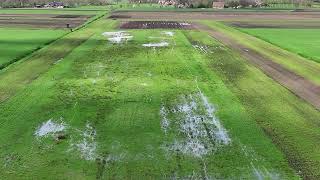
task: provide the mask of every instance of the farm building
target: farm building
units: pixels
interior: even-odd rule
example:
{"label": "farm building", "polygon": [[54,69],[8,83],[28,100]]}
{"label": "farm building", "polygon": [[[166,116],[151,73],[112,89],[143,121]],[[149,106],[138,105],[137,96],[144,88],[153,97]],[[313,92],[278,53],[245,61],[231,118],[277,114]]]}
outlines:
{"label": "farm building", "polygon": [[63,2],[58,2],[54,1],[52,2],[47,3],[49,4],[44,5],[45,8],[64,8],[65,6]]}
{"label": "farm building", "polygon": [[223,9],[225,5],[225,4],[224,0],[216,0],[218,1],[213,1],[212,6],[212,8],[219,9]]}

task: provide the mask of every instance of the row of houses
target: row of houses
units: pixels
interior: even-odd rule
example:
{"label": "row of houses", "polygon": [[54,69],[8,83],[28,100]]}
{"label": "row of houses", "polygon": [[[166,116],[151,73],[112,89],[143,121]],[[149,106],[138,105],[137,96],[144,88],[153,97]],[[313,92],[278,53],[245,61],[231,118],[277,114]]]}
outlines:
{"label": "row of houses", "polygon": [[163,6],[168,6],[172,5],[178,7],[197,7],[197,5],[201,4],[205,6],[206,7],[211,7],[217,9],[222,9],[229,6],[234,8],[245,7],[260,7],[263,5],[262,0],[251,0],[229,1],[229,3],[226,3],[226,0],[213,0],[212,4],[208,2],[210,2],[211,1],[195,0],[159,0],[158,3]]}
{"label": "row of houses", "polygon": [[65,6],[66,5],[62,2],[52,1],[54,2],[50,2],[46,4],[37,5],[34,7],[39,8],[64,8]]}
{"label": "row of houses", "polygon": [[[183,2],[176,0],[159,0],[158,3],[159,5],[164,6],[175,6],[179,8],[181,7],[182,8],[187,7],[185,8],[190,7],[191,7],[196,4],[200,4],[199,3],[194,1],[195,0],[185,1],[182,3]],[[212,6],[212,8],[221,9],[223,9],[225,5],[225,4],[224,0],[215,0],[217,1],[213,1]]]}

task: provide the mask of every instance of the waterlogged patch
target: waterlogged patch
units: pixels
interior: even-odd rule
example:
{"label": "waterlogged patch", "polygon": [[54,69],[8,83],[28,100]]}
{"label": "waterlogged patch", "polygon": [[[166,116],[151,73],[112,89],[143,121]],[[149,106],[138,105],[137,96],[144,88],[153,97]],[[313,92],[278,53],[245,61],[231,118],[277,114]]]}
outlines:
{"label": "waterlogged patch", "polygon": [[148,72],[145,74],[149,77],[152,77],[154,75],[150,72]]}
{"label": "waterlogged patch", "polygon": [[167,134],[168,128],[169,130],[170,123],[168,117],[167,119],[168,114],[167,110],[163,105],[160,110],[160,115],[162,119],[161,122],[161,127],[165,134]]}
{"label": "waterlogged patch", "polygon": [[267,179],[274,180],[279,180],[281,179],[279,174],[270,172],[269,170],[264,167],[260,168],[257,168],[257,167],[253,165],[253,163],[251,164],[253,172],[253,176],[258,180],[263,180]]}
{"label": "waterlogged patch", "polygon": [[167,42],[161,42],[159,43],[152,43],[144,44],[141,46],[148,47],[165,47],[169,46],[169,43]]}
{"label": "waterlogged patch", "polygon": [[172,37],[174,36],[174,32],[170,31],[165,31],[160,33],[163,35],[164,35]]}
{"label": "waterlogged patch", "polygon": [[200,45],[196,44],[191,46],[195,47],[194,48],[205,54],[212,53],[212,52],[209,47],[205,45]]}
{"label": "waterlogged patch", "polygon": [[127,32],[125,31],[118,31],[116,32],[105,32],[101,35],[108,37],[108,40],[112,43],[118,44],[129,41],[130,40],[134,37],[132,36]]}
{"label": "waterlogged patch", "polygon": [[66,124],[64,123],[62,118],[59,119],[60,123],[56,122],[52,119],[50,119],[42,124],[35,132],[34,134],[39,137],[41,137],[49,135],[53,135],[58,132],[64,131],[66,127]]}
{"label": "waterlogged patch", "polygon": [[[197,157],[202,157],[213,152],[220,146],[229,144],[231,140],[225,128],[221,124],[218,118],[214,115],[215,109],[213,105],[208,102],[208,100],[200,90],[198,93],[182,97],[178,100],[178,104],[172,107],[166,108],[163,106],[160,110],[160,114],[162,119],[161,124],[162,129],[166,134],[173,133],[177,139],[172,143],[167,144],[166,146],[169,151],[178,152],[189,155]],[[170,123],[172,124],[172,128],[168,129]],[[169,116],[171,117],[169,120]]]}
{"label": "waterlogged patch", "polygon": [[80,137],[80,139],[76,141],[77,142],[71,144],[71,147],[74,148],[80,152],[82,158],[86,160],[94,160],[98,157],[97,154],[97,142],[95,141],[96,137],[96,131],[91,125],[87,123],[86,126],[85,130],[81,132]]}
{"label": "waterlogged patch", "polygon": [[282,179],[280,174],[278,173],[274,170],[267,169],[267,168],[261,165],[261,161],[262,163],[264,160],[264,159],[258,156],[255,151],[251,148],[246,147],[245,145],[241,145],[242,153],[243,151],[244,155],[247,159],[250,159],[251,171],[253,177],[255,177],[255,179],[262,180],[266,179],[275,180]]}
{"label": "waterlogged patch", "polygon": [[56,140],[63,139],[65,138],[65,134],[60,132],[64,132],[66,131],[66,127],[68,127],[68,133],[72,136],[71,140],[68,141],[70,144],[71,149],[67,151],[76,150],[81,153],[80,154],[82,159],[89,160],[94,160],[99,157],[97,153],[96,131],[89,123],[87,123],[85,129],[81,131],[75,128],[68,126],[64,123],[62,118],[59,119],[60,123],[55,122],[53,119],[51,119],[45,122],[36,130],[34,134],[38,137],[45,137],[49,135],[55,136]]}

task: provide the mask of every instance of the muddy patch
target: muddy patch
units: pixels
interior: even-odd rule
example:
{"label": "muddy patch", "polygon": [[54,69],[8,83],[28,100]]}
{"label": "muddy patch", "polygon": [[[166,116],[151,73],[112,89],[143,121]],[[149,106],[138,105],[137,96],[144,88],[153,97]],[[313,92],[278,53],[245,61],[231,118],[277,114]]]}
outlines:
{"label": "muddy patch", "polygon": [[116,32],[106,32],[102,33],[102,35],[108,38],[109,42],[116,44],[120,44],[126,42],[127,42],[133,38],[133,36],[131,36],[128,32],[124,31],[118,31]]}
{"label": "muddy patch", "polygon": [[191,24],[185,22],[169,21],[129,21],[121,24],[120,27],[122,29],[192,29],[192,28]]}
{"label": "muddy patch", "polygon": [[[188,95],[180,97],[176,105],[172,106],[162,106],[160,110],[161,122],[161,127],[166,134],[172,134],[177,138],[172,142],[166,143],[166,150],[173,153],[176,152],[200,158],[213,153],[220,147],[231,143],[231,139],[226,130],[215,115],[215,108],[208,100],[200,90],[198,93]],[[169,125],[173,127],[169,129]]]}

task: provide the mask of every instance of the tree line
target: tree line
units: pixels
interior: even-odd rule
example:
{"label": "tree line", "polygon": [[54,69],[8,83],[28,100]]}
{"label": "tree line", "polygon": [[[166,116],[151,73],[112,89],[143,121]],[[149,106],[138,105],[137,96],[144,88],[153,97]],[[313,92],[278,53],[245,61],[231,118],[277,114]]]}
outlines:
{"label": "tree line", "polygon": [[5,8],[11,8],[30,7],[34,7],[38,5],[43,5],[51,2],[56,1],[64,3],[65,6],[73,7],[83,5],[104,5],[108,4],[109,1],[107,0],[0,0],[0,7]]}
{"label": "tree line", "polygon": [[[237,7],[242,6],[240,7],[255,6],[268,6],[281,5],[285,5],[304,6],[306,7],[311,6],[313,1],[320,1],[320,0],[175,0],[179,3],[199,4],[199,6],[210,7],[213,1],[224,1],[227,7]],[[117,2],[122,0],[0,0],[0,7],[5,8],[9,8],[30,7],[34,7],[38,5],[43,5],[55,1],[63,2],[65,6],[74,7],[84,5],[106,5],[113,1]],[[136,3],[140,2],[147,3],[157,3],[159,0],[127,0],[131,3]]]}

